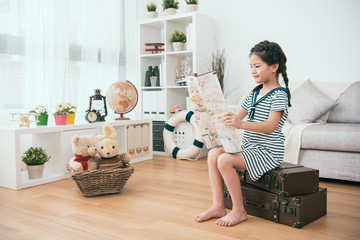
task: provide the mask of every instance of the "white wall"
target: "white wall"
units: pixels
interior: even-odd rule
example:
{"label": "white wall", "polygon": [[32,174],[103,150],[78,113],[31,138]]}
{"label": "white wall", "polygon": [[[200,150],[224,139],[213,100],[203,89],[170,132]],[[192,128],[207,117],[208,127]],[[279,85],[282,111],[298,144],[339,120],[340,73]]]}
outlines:
{"label": "white wall", "polygon": [[[225,49],[227,53],[228,68],[226,77],[230,84],[230,89],[241,87],[228,97],[227,101],[232,104],[237,103],[239,99],[254,83],[251,75],[248,56],[251,48],[257,43],[265,39],[279,43],[282,47],[288,59],[288,76],[290,81],[302,81],[309,78],[318,81],[341,82],[360,81],[360,0],[276,0],[272,1],[264,0],[253,1],[249,0],[226,0],[222,1],[210,0],[201,0],[199,6],[199,13],[212,16],[217,24],[217,32],[216,37],[219,49]],[[158,12],[162,12],[161,1],[138,0],[138,20],[145,19],[146,4],[150,2],[156,2],[158,6]],[[185,12],[185,1],[180,0],[180,8],[177,13]],[[213,51],[209,50],[209,57]]]}

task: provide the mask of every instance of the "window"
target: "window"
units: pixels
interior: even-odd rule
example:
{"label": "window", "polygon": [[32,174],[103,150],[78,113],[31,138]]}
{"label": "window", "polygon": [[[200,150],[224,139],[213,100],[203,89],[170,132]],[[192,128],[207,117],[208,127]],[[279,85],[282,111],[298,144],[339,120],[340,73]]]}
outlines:
{"label": "window", "polygon": [[42,0],[0,0],[0,88],[2,92],[0,100],[0,113],[3,117],[0,121],[1,125],[6,124],[8,117],[8,112],[27,112],[39,104],[45,104],[51,113],[55,111],[56,104],[60,102],[69,102],[78,107],[78,111],[85,112],[88,106],[89,96],[93,94],[94,89],[99,88],[103,90],[102,95],[111,83],[118,80],[125,80],[125,73],[119,74],[119,69],[125,67],[124,4],[124,0],[64,0],[60,1]]}

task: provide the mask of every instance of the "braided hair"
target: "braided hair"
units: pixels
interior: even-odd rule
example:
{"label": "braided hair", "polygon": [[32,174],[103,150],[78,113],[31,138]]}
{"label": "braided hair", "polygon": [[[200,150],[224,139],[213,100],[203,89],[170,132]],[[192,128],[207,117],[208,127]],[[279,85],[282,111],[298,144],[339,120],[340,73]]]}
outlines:
{"label": "braided hair", "polygon": [[[289,95],[289,101],[290,99],[290,92],[288,86],[289,79],[288,78],[286,70],[287,70],[286,63],[287,59],[283,51],[280,46],[276,43],[265,40],[257,44],[251,49],[250,54],[250,55],[254,53],[255,54],[261,58],[266,64],[270,66],[274,64],[279,64],[279,66],[276,73],[277,75],[281,73]],[[253,89],[254,92],[258,90],[262,87],[262,83]]]}

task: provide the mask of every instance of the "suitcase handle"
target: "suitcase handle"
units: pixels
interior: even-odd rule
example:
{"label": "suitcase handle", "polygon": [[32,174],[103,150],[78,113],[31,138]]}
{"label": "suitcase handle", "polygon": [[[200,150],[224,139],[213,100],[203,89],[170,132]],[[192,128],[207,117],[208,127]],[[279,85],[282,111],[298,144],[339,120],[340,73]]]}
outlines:
{"label": "suitcase handle", "polygon": [[262,203],[249,200],[246,198],[244,198],[243,202],[245,206],[246,206],[259,209],[261,210],[265,210],[267,211],[271,210],[271,205],[267,203]]}

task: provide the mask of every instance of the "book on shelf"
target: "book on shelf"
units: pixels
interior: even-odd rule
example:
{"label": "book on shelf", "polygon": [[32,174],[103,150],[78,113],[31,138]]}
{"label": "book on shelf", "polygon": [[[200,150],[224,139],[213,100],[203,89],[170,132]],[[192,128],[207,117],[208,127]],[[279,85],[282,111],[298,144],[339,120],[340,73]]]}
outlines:
{"label": "book on shelf", "polygon": [[196,122],[199,128],[206,146],[210,149],[223,146],[226,153],[236,153],[240,152],[242,139],[237,133],[236,129],[230,126],[226,126],[223,120],[223,115],[230,111],[227,105],[222,91],[215,71],[210,72],[199,75],[186,77],[190,101],[191,109],[193,110]]}

